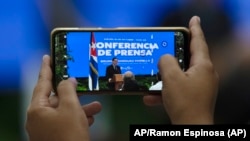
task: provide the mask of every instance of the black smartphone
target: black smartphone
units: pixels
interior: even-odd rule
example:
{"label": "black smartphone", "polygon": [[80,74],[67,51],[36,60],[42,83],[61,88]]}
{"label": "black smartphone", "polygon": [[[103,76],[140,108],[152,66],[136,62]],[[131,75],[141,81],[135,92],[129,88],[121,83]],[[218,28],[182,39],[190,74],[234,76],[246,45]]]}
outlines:
{"label": "black smartphone", "polygon": [[51,50],[53,78],[53,85],[55,90],[60,81],[73,77],[77,79],[77,90],[78,94],[134,94],[132,95],[144,94],[161,93],[161,79],[158,70],[157,64],[161,56],[165,54],[170,54],[176,57],[182,70],[185,71],[189,66],[190,54],[189,56],[190,33],[188,29],[184,27],[135,27],[113,28],[56,28],[51,31]]}

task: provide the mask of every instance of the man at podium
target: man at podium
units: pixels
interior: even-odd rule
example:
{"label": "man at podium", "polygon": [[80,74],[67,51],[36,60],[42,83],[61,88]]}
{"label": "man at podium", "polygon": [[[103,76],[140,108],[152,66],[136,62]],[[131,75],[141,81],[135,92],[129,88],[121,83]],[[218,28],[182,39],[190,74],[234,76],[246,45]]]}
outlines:
{"label": "man at podium", "polygon": [[106,72],[106,77],[108,81],[108,85],[107,83],[109,89],[112,90],[116,90],[115,85],[116,87],[115,83],[115,79],[114,81],[115,76],[113,75],[117,74],[121,74],[121,69],[119,65],[118,67],[118,60],[115,56],[113,59],[112,57],[112,64],[108,66],[107,65]]}

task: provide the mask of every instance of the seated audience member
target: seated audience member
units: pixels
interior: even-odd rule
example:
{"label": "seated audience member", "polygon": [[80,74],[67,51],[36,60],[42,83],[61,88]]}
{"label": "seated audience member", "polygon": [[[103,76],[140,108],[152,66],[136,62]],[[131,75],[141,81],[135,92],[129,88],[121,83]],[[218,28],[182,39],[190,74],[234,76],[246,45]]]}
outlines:
{"label": "seated audience member", "polygon": [[161,77],[159,71],[156,75],[157,83],[153,85],[148,89],[150,90],[162,90],[162,82]]}
{"label": "seated audience member", "polygon": [[134,74],[130,71],[128,71],[124,73],[123,80],[123,89],[121,90],[128,91],[135,91],[140,89],[140,87],[138,83],[135,79],[135,78]]}

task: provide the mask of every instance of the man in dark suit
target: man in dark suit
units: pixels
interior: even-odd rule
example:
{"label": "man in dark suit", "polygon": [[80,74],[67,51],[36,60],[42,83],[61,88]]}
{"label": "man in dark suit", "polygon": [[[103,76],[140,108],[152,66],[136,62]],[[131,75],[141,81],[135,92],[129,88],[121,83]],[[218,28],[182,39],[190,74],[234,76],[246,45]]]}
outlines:
{"label": "man in dark suit", "polygon": [[110,90],[115,90],[115,84],[112,80],[114,74],[121,74],[121,69],[119,65],[118,67],[118,60],[115,56],[113,59],[112,57],[112,64],[108,66],[107,65],[106,72],[106,77],[108,80],[108,86]]}

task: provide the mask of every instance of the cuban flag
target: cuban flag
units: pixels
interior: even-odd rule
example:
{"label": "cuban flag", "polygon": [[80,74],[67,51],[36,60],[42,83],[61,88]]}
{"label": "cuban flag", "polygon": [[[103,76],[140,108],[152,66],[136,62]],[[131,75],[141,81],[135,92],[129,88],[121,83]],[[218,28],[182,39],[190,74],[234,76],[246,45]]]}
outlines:
{"label": "cuban flag", "polygon": [[95,43],[96,45],[94,34],[95,33],[91,32],[90,42],[89,49],[89,57],[90,63],[89,61],[90,66],[89,81],[89,89],[90,91],[99,90],[98,75],[98,66],[97,53]]}

